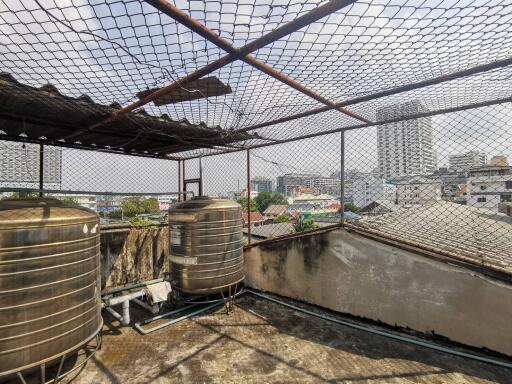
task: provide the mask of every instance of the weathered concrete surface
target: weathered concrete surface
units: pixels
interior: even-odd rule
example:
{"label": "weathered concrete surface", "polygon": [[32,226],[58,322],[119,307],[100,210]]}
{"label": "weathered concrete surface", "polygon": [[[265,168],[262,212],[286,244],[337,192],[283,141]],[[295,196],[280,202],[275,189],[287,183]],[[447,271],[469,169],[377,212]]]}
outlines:
{"label": "weathered concrete surface", "polygon": [[102,289],[120,286],[131,283],[135,283],[162,277],[169,271],[169,234],[167,225],[162,227],[134,228],[120,228],[101,231],[101,275]]}
{"label": "weathered concrete surface", "polygon": [[512,356],[512,286],[505,284],[458,266],[453,266],[384,244],[344,230],[337,230],[322,234],[285,240],[251,248],[245,252],[247,284],[252,287],[315,304],[329,309],[424,332],[432,332],[471,346],[484,347]]}
{"label": "weathered concrete surface", "polygon": [[103,346],[86,367],[71,383],[75,384],[95,384],[104,383],[127,384],[172,383],[256,383],[347,383],[398,384],[426,383],[437,384],[510,383],[512,372],[505,369],[405,344],[324,321],[245,294],[238,301],[238,306],[233,313],[227,316],[222,308],[212,314],[185,321],[147,336],[141,336],[130,327],[118,328],[118,322],[105,315]]}

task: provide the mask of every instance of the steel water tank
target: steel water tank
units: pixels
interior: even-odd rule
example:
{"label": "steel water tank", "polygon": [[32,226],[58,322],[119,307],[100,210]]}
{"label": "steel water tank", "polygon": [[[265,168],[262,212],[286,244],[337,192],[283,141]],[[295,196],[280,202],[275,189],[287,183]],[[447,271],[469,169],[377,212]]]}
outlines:
{"label": "steel water tank", "polygon": [[169,209],[170,256],[171,266],[171,283],[174,288],[186,294],[199,295],[205,295],[219,292],[244,280],[243,259],[243,222],[241,214],[241,206],[232,201],[201,196],[179,203]]}
{"label": "steel water tank", "polygon": [[99,256],[99,220],[94,211],[54,199],[40,198],[25,199],[9,199],[0,201],[0,377],[12,372],[24,371],[37,366],[44,362],[48,364],[55,361],[65,353],[69,354],[86,343],[98,333],[102,325],[101,310]]}

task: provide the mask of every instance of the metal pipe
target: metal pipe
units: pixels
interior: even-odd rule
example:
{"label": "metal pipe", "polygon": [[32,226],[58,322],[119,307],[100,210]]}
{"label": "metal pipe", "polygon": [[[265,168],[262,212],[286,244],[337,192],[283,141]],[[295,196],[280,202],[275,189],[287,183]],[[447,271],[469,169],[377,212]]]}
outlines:
{"label": "metal pipe", "polygon": [[127,326],[125,325],[129,325],[130,321],[130,317],[129,306],[130,301],[129,300],[125,300],[127,301],[122,302],[122,310],[123,316],[122,314],[121,324]]}
{"label": "metal pipe", "polygon": [[156,316],[138,323],[134,323],[134,328],[138,330],[141,334],[146,335],[153,332],[184,320],[224,304],[221,302],[217,302],[201,308],[182,316],[164,323],[152,328],[148,329],[143,329],[141,325],[147,324],[153,321],[177,314],[185,311],[186,310],[197,306],[197,304],[181,308],[177,310],[171,311],[161,315]]}
{"label": "metal pipe", "polygon": [[[460,78],[473,75],[508,66],[512,64],[512,58],[501,60],[460,71],[430,79],[385,90],[334,104],[335,107],[343,107],[377,99],[388,96],[434,85]],[[309,116],[329,111],[335,108],[326,106],[318,108],[266,122],[235,130],[245,132],[281,123],[290,121]]]}
{"label": "metal pipe", "polygon": [[339,319],[332,316],[321,314],[277,299],[271,296],[248,289],[246,289],[246,292],[297,311],[329,321],[338,324],[366,332],[386,337],[411,344],[462,357],[464,357],[483,362],[507,368],[512,368],[512,363],[510,363],[489,357],[461,351],[446,347],[430,342],[416,339],[369,326],[360,324],[346,320]]}
{"label": "metal pipe", "polygon": [[122,323],[122,315],[117,312],[112,308],[108,307],[105,307],[105,310],[111,314],[111,315]]}
{"label": "metal pipe", "polygon": [[105,302],[107,306],[112,306],[126,302],[131,300],[135,298],[139,298],[145,295],[144,291],[140,289],[140,291],[133,292],[125,295],[108,298],[104,299]]}
{"label": "metal pipe", "polygon": [[152,313],[153,314],[155,314],[159,312],[159,308],[157,304],[151,306],[141,300],[137,298],[136,298],[131,301],[138,305],[142,308]]}
{"label": "metal pipe", "polygon": [[143,192],[139,193],[129,192],[110,192],[92,191],[70,190],[45,189],[23,188],[14,188],[4,187],[0,188],[0,192],[9,192],[13,191],[26,192],[38,192],[58,194],[95,194],[99,195],[130,196],[147,196],[145,195],[153,196],[168,195],[189,194],[194,195],[193,191],[185,192]]}
{"label": "metal pipe", "polygon": [[178,160],[178,189],[180,193],[180,195],[178,195],[178,201],[181,201],[182,183],[181,178],[182,178],[181,173],[181,166],[182,160]]}
{"label": "metal pipe", "polygon": [[250,151],[251,150],[247,149],[247,163],[246,167],[247,173],[247,216],[248,232],[247,230],[248,236],[248,243],[250,246],[251,242],[251,193],[250,186],[251,188],[250,177]]}

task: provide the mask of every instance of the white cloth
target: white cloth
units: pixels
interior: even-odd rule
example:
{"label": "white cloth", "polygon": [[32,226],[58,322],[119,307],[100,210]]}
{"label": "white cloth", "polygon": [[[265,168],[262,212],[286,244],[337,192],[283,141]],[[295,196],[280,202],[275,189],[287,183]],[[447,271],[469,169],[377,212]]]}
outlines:
{"label": "white cloth", "polygon": [[151,304],[155,304],[160,302],[167,301],[168,294],[172,291],[171,284],[165,280],[164,282],[160,282],[155,284],[148,285],[144,290]]}

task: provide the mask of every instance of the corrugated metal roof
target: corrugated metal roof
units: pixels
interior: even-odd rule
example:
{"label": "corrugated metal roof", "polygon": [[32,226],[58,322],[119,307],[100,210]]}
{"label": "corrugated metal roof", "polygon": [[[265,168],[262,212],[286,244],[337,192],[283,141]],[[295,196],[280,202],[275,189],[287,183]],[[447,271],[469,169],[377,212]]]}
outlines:
{"label": "corrugated metal roof", "polygon": [[250,135],[244,133],[208,127],[203,123],[195,125],[185,121],[172,121],[166,114],[159,117],[149,115],[143,110],[128,114],[110,123],[91,129],[90,127],[108,117],[121,106],[114,104],[107,106],[95,103],[89,96],[85,95],[75,98],[62,95],[55,86],[48,84],[38,88],[19,83],[12,75],[0,72],[0,130],[4,132],[0,138],[41,142],[59,146],[82,147],[93,149],[117,150],[125,153],[163,157],[175,153],[200,148],[228,147],[233,143],[247,139]]}

